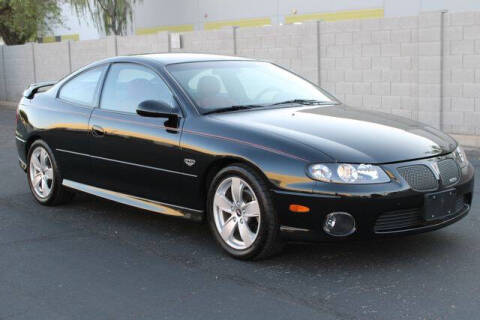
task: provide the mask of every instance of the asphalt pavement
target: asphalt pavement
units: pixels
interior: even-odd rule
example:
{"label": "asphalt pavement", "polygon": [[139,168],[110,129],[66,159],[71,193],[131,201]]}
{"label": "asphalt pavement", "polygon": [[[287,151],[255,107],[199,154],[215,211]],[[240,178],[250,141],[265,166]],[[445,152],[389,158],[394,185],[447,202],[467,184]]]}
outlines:
{"label": "asphalt pavement", "polygon": [[[0,106],[0,319],[226,319],[390,319],[480,319],[480,191],[477,183],[472,210],[468,216],[454,225],[428,234],[382,240],[311,244],[288,244],[282,254],[269,260],[257,262],[240,262],[225,255],[214,242],[206,225],[172,217],[155,215],[87,195],[78,195],[73,202],[59,207],[44,207],[36,203],[28,188],[26,178],[18,165],[14,139],[15,111]],[[472,156],[474,162],[480,166],[480,160],[477,153]],[[475,178],[480,182],[480,167]]]}

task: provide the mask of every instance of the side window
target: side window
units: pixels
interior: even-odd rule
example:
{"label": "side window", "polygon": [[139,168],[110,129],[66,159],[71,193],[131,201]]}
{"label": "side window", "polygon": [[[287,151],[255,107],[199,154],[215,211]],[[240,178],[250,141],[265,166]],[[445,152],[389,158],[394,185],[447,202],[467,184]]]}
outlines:
{"label": "side window", "polygon": [[96,68],[85,71],[76,76],[63,85],[59,93],[59,98],[71,102],[76,103],[87,106],[92,106],[94,102],[95,95],[97,91],[99,81],[103,72],[106,67],[102,66]]}
{"label": "side window", "polygon": [[166,102],[173,107],[175,105],[172,93],[162,79],[155,73],[149,69],[139,65],[128,63],[116,63],[111,66],[104,85],[101,100],[100,107],[104,109],[127,112],[135,113],[138,105],[145,100],[154,100]]}

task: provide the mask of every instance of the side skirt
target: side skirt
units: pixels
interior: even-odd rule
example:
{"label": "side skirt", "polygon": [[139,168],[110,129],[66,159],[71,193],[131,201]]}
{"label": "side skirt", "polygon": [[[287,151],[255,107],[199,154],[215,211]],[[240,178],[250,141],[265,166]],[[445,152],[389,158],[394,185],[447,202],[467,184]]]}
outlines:
{"label": "side skirt", "polygon": [[156,213],[168,215],[176,216],[197,221],[201,221],[204,216],[203,210],[198,210],[175,205],[160,202],[113,191],[92,186],[65,179],[64,178],[62,184],[66,187],[70,188],[90,194],[106,199],[145,210]]}

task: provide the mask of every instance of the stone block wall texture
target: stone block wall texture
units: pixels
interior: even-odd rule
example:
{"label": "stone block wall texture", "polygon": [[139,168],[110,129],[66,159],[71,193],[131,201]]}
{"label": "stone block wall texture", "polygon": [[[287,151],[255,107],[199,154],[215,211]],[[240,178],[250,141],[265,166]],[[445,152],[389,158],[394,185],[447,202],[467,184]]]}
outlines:
{"label": "stone block wall texture", "polygon": [[160,32],[162,33],[147,35],[128,36],[124,37],[117,37],[117,55],[132,55],[136,54],[159,53],[164,53],[169,51],[169,36],[168,32]]}
{"label": "stone block wall texture", "polygon": [[419,63],[418,17],[344,21],[320,24],[320,85],[347,104],[361,108],[391,113],[413,119],[418,119],[419,91],[420,84],[418,78]]}
{"label": "stone block wall texture", "polygon": [[202,53],[204,53],[227,55],[234,55],[234,28],[223,28],[225,29],[213,30],[201,30],[181,33],[182,49],[171,49],[172,52]]}
{"label": "stone block wall texture", "polygon": [[442,119],[445,131],[454,133],[480,136],[480,12],[465,12],[463,13],[449,14],[445,15],[444,42],[443,52],[444,50],[443,105],[444,110]]}
{"label": "stone block wall texture", "polygon": [[48,43],[42,44],[34,44],[33,49],[34,49],[35,65],[34,63],[35,71],[35,81],[39,82],[46,81],[52,81],[57,80],[69,74],[71,69],[69,55],[69,47],[70,43],[66,42],[60,42],[49,44]]}
{"label": "stone block wall texture", "polygon": [[301,75],[312,82],[318,83],[319,68],[318,67],[319,58],[318,51],[318,23],[308,23],[299,25],[294,24],[279,26],[268,26],[257,28],[239,28],[235,30],[236,46],[236,55],[264,60],[268,60],[291,70]]}
{"label": "stone block wall texture", "polygon": [[382,111],[420,121],[454,134],[480,136],[480,12],[445,13],[431,12],[412,17],[407,17],[329,22],[318,22],[249,28],[225,28],[217,30],[203,30],[181,33],[182,49],[171,48],[169,32],[161,32],[157,34],[121,37],[112,36],[105,39],[51,44],[30,44],[19,46],[3,46],[0,52],[0,95],[0,100],[17,101],[28,84],[37,81],[54,80],[91,62],[116,55],[173,52],[190,52],[234,55],[271,61],[293,71],[324,88],[349,105],[368,110]]}
{"label": "stone block wall texture", "polygon": [[72,71],[76,70],[92,62],[117,55],[116,41],[116,37],[108,37],[103,39],[95,40],[76,41],[70,42],[70,59],[72,67]]}
{"label": "stone block wall texture", "polygon": [[34,53],[34,44],[24,44],[26,45],[10,46],[5,46],[3,58],[4,60],[6,83],[6,101],[17,101],[27,86],[32,82],[36,82],[35,75],[33,55]]}

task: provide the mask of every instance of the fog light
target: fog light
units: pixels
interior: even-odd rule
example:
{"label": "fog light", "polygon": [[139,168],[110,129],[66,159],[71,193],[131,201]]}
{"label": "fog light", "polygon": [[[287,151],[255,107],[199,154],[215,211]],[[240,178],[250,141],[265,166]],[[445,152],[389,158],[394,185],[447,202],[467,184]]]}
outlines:
{"label": "fog light", "polygon": [[351,214],[344,212],[334,212],[327,215],[325,219],[323,230],[328,234],[334,236],[342,237],[343,236],[347,236],[352,234],[356,231],[355,220]]}

